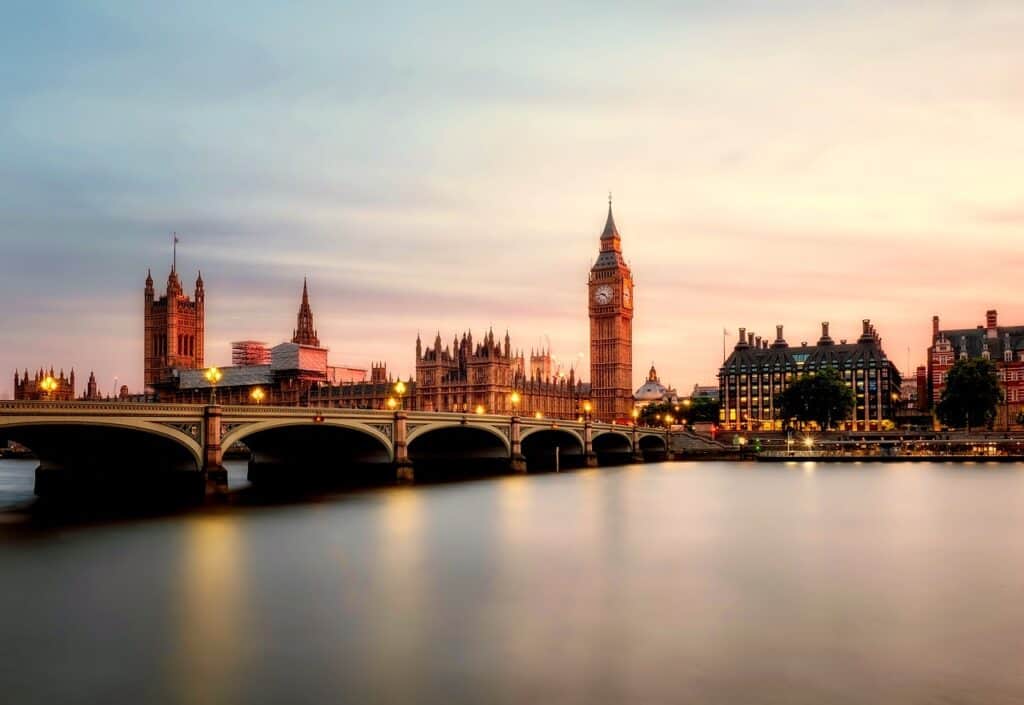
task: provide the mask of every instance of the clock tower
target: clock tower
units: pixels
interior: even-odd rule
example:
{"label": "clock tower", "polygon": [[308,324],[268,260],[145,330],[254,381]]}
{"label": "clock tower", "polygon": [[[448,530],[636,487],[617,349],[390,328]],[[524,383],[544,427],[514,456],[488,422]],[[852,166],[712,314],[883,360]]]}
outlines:
{"label": "clock tower", "polygon": [[609,205],[606,223],[600,238],[600,252],[589,276],[590,358],[591,398],[594,409],[593,418],[601,421],[630,420],[633,405],[632,386],[632,346],[633,282],[631,272],[622,257],[620,236],[615,224],[609,195]]}

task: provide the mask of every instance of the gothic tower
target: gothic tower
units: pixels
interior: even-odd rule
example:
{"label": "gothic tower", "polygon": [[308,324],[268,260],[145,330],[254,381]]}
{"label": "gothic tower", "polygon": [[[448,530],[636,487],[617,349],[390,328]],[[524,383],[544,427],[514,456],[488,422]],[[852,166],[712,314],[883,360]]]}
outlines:
{"label": "gothic tower", "polygon": [[172,267],[167,283],[166,295],[156,299],[151,273],[147,274],[144,293],[144,383],[147,389],[170,382],[174,369],[198,369],[204,365],[205,299],[204,283],[200,273],[196,281],[193,300],[184,294],[176,269],[176,262]]}
{"label": "gothic tower", "polygon": [[593,406],[593,418],[603,421],[630,419],[633,404],[632,391],[632,346],[633,282],[630,270],[622,256],[620,235],[615,225],[610,196],[606,223],[600,238],[600,253],[589,275],[590,354],[591,374],[591,399]]}
{"label": "gothic tower", "polygon": [[302,299],[297,316],[297,326],[294,332],[292,342],[297,344],[318,347],[320,346],[316,331],[313,324],[313,316],[309,302],[307,281],[304,277]]}

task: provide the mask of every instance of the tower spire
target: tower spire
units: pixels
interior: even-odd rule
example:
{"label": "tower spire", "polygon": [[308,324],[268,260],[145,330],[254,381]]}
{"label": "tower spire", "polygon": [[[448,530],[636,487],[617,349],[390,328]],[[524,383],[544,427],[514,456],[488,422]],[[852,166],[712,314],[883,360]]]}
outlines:
{"label": "tower spire", "polygon": [[316,331],[313,324],[313,316],[309,302],[307,281],[304,276],[302,300],[300,306],[297,316],[297,326],[294,332],[292,342],[297,344],[318,347],[320,346]]}

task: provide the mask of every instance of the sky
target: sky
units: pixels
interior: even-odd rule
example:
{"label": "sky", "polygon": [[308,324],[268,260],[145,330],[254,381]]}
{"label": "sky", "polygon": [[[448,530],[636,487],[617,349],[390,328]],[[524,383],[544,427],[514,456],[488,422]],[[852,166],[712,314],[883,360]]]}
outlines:
{"label": "sky", "polygon": [[814,342],[827,319],[833,338],[857,338],[863,317],[875,323],[889,356],[904,370],[923,363],[934,313],[949,327],[974,327],[995,307],[1003,324],[1024,324],[1024,80],[1024,2],[999,2],[640,2],[394,3],[16,2],[0,29],[0,397],[10,397],[14,369],[74,366],[81,381],[94,369],[102,391],[142,387],[142,296],[147,267],[161,289],[171,264],[171,232],[179,233],[178,269],[189,288],[201,268],[207,290],[207,363],[228,364],[232,339],[290,339],[305,276],[319,333],[334,363],[364,367],[379,359],[401,376],[414,372],[414,338],[509,330],[515,347],[545,347],[588,370],[587,274],[596,257],[609,193],[635,283],[634,384],[639,387],[653,361],[663,381],[683,390],[715,382],[724,339],[731,348],[739,326],[771,336],[780,322],[790,343]]}

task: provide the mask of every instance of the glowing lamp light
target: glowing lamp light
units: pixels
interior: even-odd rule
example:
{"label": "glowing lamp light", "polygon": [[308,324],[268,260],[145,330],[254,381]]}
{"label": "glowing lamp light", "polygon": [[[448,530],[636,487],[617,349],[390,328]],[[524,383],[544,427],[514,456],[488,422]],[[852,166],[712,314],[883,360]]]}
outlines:
{"label": "glowing lamp light", "polygon": [[475,408],[475,413],[479,415],[481,415],[485,413],[485,407],[482,405],[477,405]]}
{"label": "glowing lamp light", "polygon": [[41,381],[39,386],[42,390],[48,394],[52,394],[58,387],[58,383],[52,376],[48,375]]}
{"label": "glowing lamp light", "polygon": [[510,397],[510,401],[514,409],[521,401],[521,396],[517,391],[513,391]]}
{"label": "glowing lamp light", "polygon": [[813,448],[814,441],[812,437],[809,436],[804,439],[804,445],[809,449]]}
{"label": "glowing lamp light", "polygon": [[406,391],[406,386],[403,381],[399,380],[394,386],[395,393],[402,397]]}
{"label": "glowing lamp light", "polygon": [[261,387],[257,387],[252,390],[250,396],[257,404],[261,404],[265,397],[266,396],[264,391]]}
{"label": "glowing lamp light", "polygon": [[538,419],[542,419],[543,417],[543,415],[541,411],[536,411],[534,415],[534,418]]}
{"label": "glowing lamp light", "polygon": [[583,404],[583,409],[585,413],[589,414],[592,410],[592,405],[590,401],[586,400]]}
{"label": "glowing lamp light", "polygon": [[220,369],[214,366],[207,369],[204,374],[205,379],[210,383],[211,386],[210,405],[216,404],[216,384],[222,379],[223,375]]}
{"label": "glowing lamp light", "polygon": [[389,397],[386,402],[389,409],[393,410],[397,408],[398,404],[397,400],[393,397]]}

